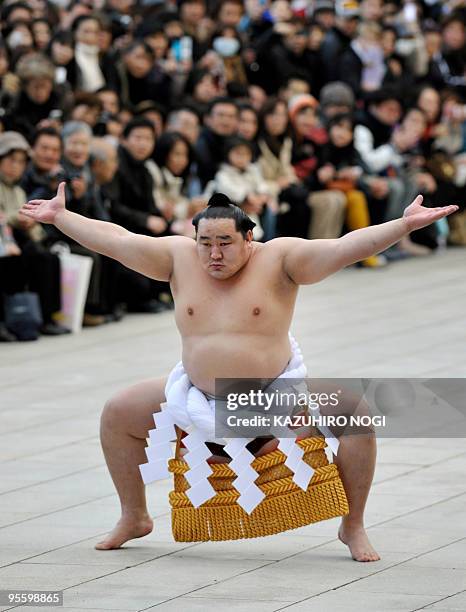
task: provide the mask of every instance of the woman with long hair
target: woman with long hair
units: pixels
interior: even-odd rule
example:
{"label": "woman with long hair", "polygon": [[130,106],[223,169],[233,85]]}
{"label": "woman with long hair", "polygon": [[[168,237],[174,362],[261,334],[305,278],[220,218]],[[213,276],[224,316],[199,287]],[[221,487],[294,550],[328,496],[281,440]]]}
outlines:
{"label": "woman with long hair", "polygon": [[152,160],[146,164],[153,178],[154,190],[154,198],[170,227],[172,233],[193,236],[193,229],[191,220],[195,213],[205,206],[205,201],[199,198],[189,199],[187,195],[190,171],[194,158],[193,149],[187,138],[178,132],[169,131],[162,134],[157,142]]}
{"label": "woman with long hair", "polygon": [[260,128],[258,145],[259,149],[259,157],[257,162],[270,191],[279,203],[279,213],[277,221],[277,231],[279,236],[290,236],[307,238],[311,211],[307,203],[308,192],[298,179],[291,163],[292,151],[292,140],[290,136],[287,105],[284,101],[272,97],[267,100],[260,113]]}

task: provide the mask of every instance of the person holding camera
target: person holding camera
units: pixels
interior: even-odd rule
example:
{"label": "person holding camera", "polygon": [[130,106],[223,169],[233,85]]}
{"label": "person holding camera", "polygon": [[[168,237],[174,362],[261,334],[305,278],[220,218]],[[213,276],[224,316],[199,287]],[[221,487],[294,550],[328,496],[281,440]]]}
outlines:
{"label": "person holding camera", "polygon": [[[69,333],[70,330],[54,321],[53,315],[61,309],[60,275],[60,265],[58,256],[48,251],[44,244],[46,235],[42,225],[34,220],[24,218],[19,212],[26,195],[18,183],[25,170],[28,158],[31,152],[28,143],[20,133],[8,131],[0,134],[0,295],[11,295],[28,290],[38,294],[43,322],[40,332],[45,335],[58,335]],[[0,341],[13,340],[3,331],[0,335]],[[2,310],[2,300],[0,300],[0,311]],[[0,312],[0,322],[4,319]]]}
{"label": "person holding camera", "polygon": [[62,151],[62,143],[60,135],[54,128],[48,127],[37,130],[32,143],[32,157],[21,180],[21,186],[28,198],[49,198],[55,193],[63,170],[60,164]]}

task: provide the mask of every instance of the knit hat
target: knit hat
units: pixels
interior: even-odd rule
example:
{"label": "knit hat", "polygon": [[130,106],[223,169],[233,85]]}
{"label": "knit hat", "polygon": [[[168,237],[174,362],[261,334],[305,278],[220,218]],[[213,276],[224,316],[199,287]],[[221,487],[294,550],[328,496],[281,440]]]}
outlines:
{"label": "knit hat", "polygon": [[31,155],[31,150],[29,145],[24,137],[20,133],[12,131],[6,131],[0,135],[0,157],[3,157],[14,151],[18,150],[23,151],[30,157]]}
{"label": "knit hat", "polygon": [[314,97],[309,94],[298,94],[291,98],[288,104],[288,108],[290,120],[293,121],[298,113],[302,110],[309,107],[316,110],[318,106],[318,101]]}
{"label": "knit hat", "polygon": [[347,106],[350,108],[354,108],[355,100],[354,93],[348,85],[340,81],[336,81],[327,84],[322,88],[319,101],[322,107],[335,106]]}
{"label": "knit hat", "polygon": [[336,0],[335,7],[336,12],[337,16],[347,19],[356,18],[360,16],[360,11],[359,2],[351,0]]}

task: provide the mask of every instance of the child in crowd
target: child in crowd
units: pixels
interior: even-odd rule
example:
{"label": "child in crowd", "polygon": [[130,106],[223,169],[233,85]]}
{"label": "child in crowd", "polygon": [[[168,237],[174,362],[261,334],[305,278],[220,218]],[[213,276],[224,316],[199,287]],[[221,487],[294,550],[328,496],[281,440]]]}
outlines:
{"label": "child in crowd", "polygon": [[276,234],[276,215],[278,208],[276,201],[271,195],[257,165],[252,163],[253,152],[251,143],[242,137],[236,136],[227,139],[225,147],[225,159],[215,177],[207,186],[205,196],[208,197],[215,192],[223,193],[244,209],[256,224],[254,231],[254,239],[266,241],[274,238]]}
{"label": "child in crowd", "polygon": [[312,216],[308,238],[313,239],[327,238],[334,239],[340,236],[344,217],[345,201],[344,195],[338,190],[323,188],[316,174],[321,150],[328,140],[326,130],[320,125],[317,113],[318,101],[310,95],[302,94],[293,97],[288,103],[288,107],[293,139],[292,162],[295,173],[309,192],[308,203],[312,211]]}
{"label": "child in crowd", "polygon": [[[348,114],[340,114],[328,120],[328,143],[322,147],[320,155],[320,166],[317,172],[317,177],[323,188],[342,192],[346,199],[346,209],[345,222],[347,227],[350,231],[370,226],[370,218],[366,196],[359,186],[365,167],[360,155],[354,147],[353,136],[354,126],[352,116]],[[379,267],[386,264],[386,259],[380,255],[375,255],[365,259],[360,263],[366,267]]]}

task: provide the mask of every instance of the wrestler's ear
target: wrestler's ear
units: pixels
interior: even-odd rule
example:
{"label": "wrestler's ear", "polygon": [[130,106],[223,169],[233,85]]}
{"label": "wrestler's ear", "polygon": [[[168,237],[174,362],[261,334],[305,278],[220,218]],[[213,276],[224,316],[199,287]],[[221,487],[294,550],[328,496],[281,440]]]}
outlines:
{"label": "wrestler's ear", "polygon": [[246,235],[246,239],[248,242],[252,242],[253,238],[253,232],[252,230],[248,230]]}

